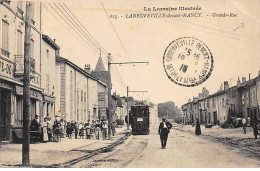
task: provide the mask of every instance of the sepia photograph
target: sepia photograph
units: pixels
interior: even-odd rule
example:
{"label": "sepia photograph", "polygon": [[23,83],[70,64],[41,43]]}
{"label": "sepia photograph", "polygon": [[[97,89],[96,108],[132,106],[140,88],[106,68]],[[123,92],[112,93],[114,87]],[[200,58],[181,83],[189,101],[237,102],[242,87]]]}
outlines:
{"label": "sepia photograph", "polygon": [[161,168],[260,168],[260,0],[95,0],[0,0],[0,168]]}

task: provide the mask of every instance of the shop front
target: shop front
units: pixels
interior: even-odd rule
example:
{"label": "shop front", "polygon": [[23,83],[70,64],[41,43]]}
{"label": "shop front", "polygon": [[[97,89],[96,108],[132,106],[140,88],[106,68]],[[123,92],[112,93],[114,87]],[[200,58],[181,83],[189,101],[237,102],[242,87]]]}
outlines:
{"label": "shop front", "polygon": [[0,80],[0,141],[3,141],[10,140],[10,136],[11,120],[11,113],[12,115],[11,108],[11,99],[13,90],[12,85],[7,82]]}

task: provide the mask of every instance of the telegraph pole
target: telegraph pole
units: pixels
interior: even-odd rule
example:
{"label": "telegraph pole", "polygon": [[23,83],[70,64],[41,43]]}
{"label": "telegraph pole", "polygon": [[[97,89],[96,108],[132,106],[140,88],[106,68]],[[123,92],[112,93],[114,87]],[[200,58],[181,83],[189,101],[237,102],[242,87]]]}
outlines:
{"label": "telegraph pole", "polygon": [[31,8],[32,2],[27,1],[26,4],[25,28],[25,32],[24,51],[24,67],[23,86],[23,135],[22,154],[22,165],[25,166],[30,166],[30,157],[29,153],[30,147],[30,125],[29,121],[30,111],[31,106],[30,105],[30,64],[31,48],[30,44],[31,40]]}
{"label": "telegraph pole", "polygon": [[127,130],[129,130],[129,125],[130,119],[128,109],[128,96],[129,92],[146,92],[146,93],[149,91],[129,91],[129,87],[127,85],[127,115],[128,121],[127,126]]}
{"label": "telegraph pole", "polygon": [[129,118],[130,120],[129,116],[128,105],[129,98],[128,100],[129,97],[128,96],[129,87],[127,85],[127,130],[129,130]]}
{"label": "telegraph pole", "polygon": [[108,139],[111,140],[111,88],[112,90],[111,83],[111,67],[110,69],[111,65],[110,67],[111,63],[111,55],[112,54],[108,53],[108,83],[109,81],[108,86]]}

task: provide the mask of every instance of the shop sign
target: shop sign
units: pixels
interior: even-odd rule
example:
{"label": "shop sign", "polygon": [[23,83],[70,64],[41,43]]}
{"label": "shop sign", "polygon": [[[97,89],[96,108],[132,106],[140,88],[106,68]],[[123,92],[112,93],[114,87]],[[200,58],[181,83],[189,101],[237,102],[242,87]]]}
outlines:
{"label": "shop sign", "polygon": [[5,82],[0,81],[0,88],[8,89],[12,90],[12,86],[9,84]]}
{"label": "shop sign", "polygon": [[[42,99],[42,97],[41,93],[38,92],[33,90],[30,90],[30,96],[31,98]],[[16,87],[16,94],[19,95],[23,95],[23,87],[17,86]]]}
{"label": "shop sign", "polygon": [[13,78],[14,65],[11,61],[4,59],[0,57],[0,75],[1,75],[5,76],[9,78]]}
{"label": "shop sign", "polygon": [[55,98],[53,97],[48,96],[44,95],[43,98],[45,101],[51,102],[55,102]]}

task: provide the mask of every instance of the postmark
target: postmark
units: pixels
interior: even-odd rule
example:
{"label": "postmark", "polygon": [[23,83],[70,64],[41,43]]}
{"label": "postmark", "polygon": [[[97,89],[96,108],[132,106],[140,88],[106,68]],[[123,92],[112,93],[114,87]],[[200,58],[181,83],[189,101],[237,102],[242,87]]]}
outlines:
{"label": "postmark", "polygon": [[207,80],[210,76],[213,70],[213,64],[214,62],[212,54],[208,47],[201,40],[191,37],[182,37],[175,40],[170,43],[166,49],[163,56],[163,63],[164,69],[168,78],[173,82],[178,85],[188,87],[193,87],[201,84]]}

